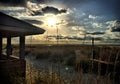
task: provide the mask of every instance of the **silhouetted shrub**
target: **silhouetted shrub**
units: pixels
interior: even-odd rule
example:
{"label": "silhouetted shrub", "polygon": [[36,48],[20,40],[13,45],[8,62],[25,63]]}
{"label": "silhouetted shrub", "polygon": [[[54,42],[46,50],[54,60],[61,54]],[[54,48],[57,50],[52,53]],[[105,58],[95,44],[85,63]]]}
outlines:
{"label": "silhouetted shrub", "polygon": [[60,62],[61,64],[63,61],[63,57],[60,55],[62,54],[56,53],[50,57],[49,60],[51,62],[56,63]]}
{"label": "silhouetted shrub", "polygon": [[51,54],[51,52],[47,51],[49,52],[40,52],[36,54],[36,59],[48,59]]}
{"label": "silhouetted shrub", "polygon": [[71,55],[65,58],[67,59],[64,60],[64,64],[70,66],[74,66],[75,64],[75,56],[73,55]]}

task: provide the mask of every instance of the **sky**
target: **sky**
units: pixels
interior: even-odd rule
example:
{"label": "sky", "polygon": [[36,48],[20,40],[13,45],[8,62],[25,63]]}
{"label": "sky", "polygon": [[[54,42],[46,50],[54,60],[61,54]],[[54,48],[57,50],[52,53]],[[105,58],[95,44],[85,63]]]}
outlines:
{"label": "sky", "polygon": [[[43,41],[47,39],[47,40],[52,41],[56,41],[57,39],[58,38],[64,41],[75,41],[86,40],[84,39],[89,40],[93,37],[101,42],[111,42],[113,43],[120,42],[120,10],[119,12],[120,6],[119,7],[120,0],[0,0],[0,11],[5,13],[9,15],[22,20],[30,23],[46,30],[46,32],[42,35],[33,36],[34,41]],[[30,38],[31,37],[27,37],[28,42]]]}

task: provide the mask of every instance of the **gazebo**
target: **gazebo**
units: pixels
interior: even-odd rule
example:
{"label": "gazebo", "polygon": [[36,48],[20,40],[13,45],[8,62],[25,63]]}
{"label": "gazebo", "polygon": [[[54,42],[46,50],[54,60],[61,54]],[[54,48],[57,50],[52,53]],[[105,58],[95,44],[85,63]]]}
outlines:
{"label": "gazebo", "polygon": [[[25,57],[25,36],[31,35],[42,34],[46,31],[45,30],[32,25],[28,23],[23,21],[10,16],[5,14],[1,12],[0,13],[0,82],[3,84],[8,84],[12,83],[13,84],[11,80],[11,75],[14,76],[12,75],[23,77],[25,77],[25,68],[26,64]],[[14,37],[19,37],[19,59],[11,57],[11,38]],[[7,47],[6,52],[7,52],[5,56],[2,52],[3,38],[7,38]]]}

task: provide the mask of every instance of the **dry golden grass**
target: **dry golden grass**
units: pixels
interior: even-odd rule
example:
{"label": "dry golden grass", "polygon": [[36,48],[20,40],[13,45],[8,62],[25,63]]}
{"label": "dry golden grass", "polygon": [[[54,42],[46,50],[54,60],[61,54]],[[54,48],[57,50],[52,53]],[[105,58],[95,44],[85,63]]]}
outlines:
{"label": "dry golden grass", "polygon": [[[36,60],[40,60],[44,58],[45,59],[49,59],[50,62],[56,63],[60,61],[60,63],[64,65],[71,66],[75,69],[76,72],[74,73],[76,74],[73,80],[69,79],[67,80],[56,72],[52,71],[52,72],[48,70],[49,71],[46,71],[36,70],[33,65],[28,63],[29,66],[27,68],[27,84],[119,84],[120,82],[116,82],[115,78],[116,70],[119,71],[119,67],[120,68],[118,64],[120,64],[120,47],[116,46],[95,46],[94,49],[94,58],[100,60],[110,62],[114,62],[114,67],[112,67],[112,73],[110,72],[109,71],[110,66],[108,65],[104,68],[100,66],[103,66],[99,63],[95,64],[92,70],[92,66],[91,61],[89,61],[91,58],[92,50],[91,46],[84,46],[68,45],[50,46],[36,45],[32,45],[30,48],[29,44],[26,49],[26,51],[33,54],[36,58]],[[101,75],[101,69],[105,69],[105,74],[103,75]],[[120,73],[118,73],[117,77],[118,77],[117,81],[118,80],[120,79]],[[115,75],[111,78],[111,74]],[[84,70],[87,69],[87,71]]]}

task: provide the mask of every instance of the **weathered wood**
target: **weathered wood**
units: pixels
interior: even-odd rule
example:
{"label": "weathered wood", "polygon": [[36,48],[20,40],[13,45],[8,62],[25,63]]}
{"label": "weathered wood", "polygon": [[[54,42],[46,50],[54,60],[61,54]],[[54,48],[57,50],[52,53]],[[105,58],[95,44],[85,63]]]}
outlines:
{"label": "weathered wood", "polygon": [[2,37],[0,37],[0,58],[1,60],[2,52]]}
{"label": "weathered wood", "polygon": [[[15,59],[13,58],[12,60],[12,58],[8,60],[0,60],[0,84],[24,84],[25,76],[26,72],[25,74],[26,68],[25,69],[26,64],[26,61],[23,59]],[[22,79],[21,81],[19,80]]]}
{"label": "weathered wood", "polygon": [[12,49],[11,42],[11,37],[7,37],[7,47],[6,45],[7,50],[6,52],[8,59],[12,53]]}
{"label": "weathered wood", "polygon": [[25,59],[25,36],[20,36],[20,53],[19,51],[20,55],[20,57],[19,55],[20,59]]}
{"label": "weathered wood", "polygon": [[114,65],[114,62],[110,62],[101,60],[95,59],[90,59],[91,61],[100,63],[107,64]]}

